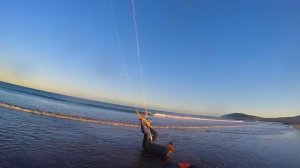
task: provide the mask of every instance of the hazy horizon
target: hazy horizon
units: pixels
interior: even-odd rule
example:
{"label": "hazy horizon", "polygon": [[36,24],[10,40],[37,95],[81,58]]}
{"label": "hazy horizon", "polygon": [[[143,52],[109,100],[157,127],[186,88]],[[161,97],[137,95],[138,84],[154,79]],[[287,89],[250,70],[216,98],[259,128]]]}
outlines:
{"label": "hazy horizon", "polygon": [[[16,0],[6,1],[0,1],[0,81],[56,93],[100,101],[122,104],[142,106],[146,103],[151,108],[184,113],[215,116],[236,112],[265,117],[296,116],[300,114],[300,19],[299,1],[264,1],[256,0],[247,2],[235,0],[229,2],[221,1],[136,1],[135,7],[141,57],[142,68],[144,79],[140,78],[131,1],[106,0],[102,1],[63,1],[59,0],[47,1],[39,1],[35,0],[25,1]],[[143,83],[145,88],[145,98],[143,97],[142,88]]]}
{"label": "hazy horizon", "polygon": [[[64,96],[68,96],[78,98],[84,99],[92,101],[95,101],[101,103],[109,103],[118,105],[122,105],[131,107],[136,108],[134,107],[143,108],[145,107],[142,105],[132,104],[128,104],[120,102],[116,102],[108,100],[100,100],[88,98],[78,96],[74,95],[70,95],[56,92],[49,91],[41,89],[33,88],[26,86],[19,85],[3,81],[0,81],[1,82],[7,83],[9,84],[16,85],[22,87],[33,89],[41,91],[50,92],[50,93],[59,94]],[[232,112],[218,115],[202,114],[189,113],[189,112],[183,110],[183,111],[176,111],[170,109],[166,109],[154,107],[148,107],[148,109],[152,110],[156,110],[160,111],[176,113],[183,114],[200,115],[205,116],[220,117],[223,115],[235,113],[240,113],[249,115],[253,115],[251,114],[240,112]],[[296,117],[294,116],[277,116],[280,117]],[[264,117],[262,116],[256,115],[256,116],[260,117]]]}

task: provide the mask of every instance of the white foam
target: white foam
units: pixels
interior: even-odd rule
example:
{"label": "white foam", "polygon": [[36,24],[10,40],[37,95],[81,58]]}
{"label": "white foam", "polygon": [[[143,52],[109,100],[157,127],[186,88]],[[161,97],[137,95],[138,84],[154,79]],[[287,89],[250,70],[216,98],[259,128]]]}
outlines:
{"label": "white foam", "polygon": [[170,115],[164,114],[156,113],[152,115],[159,118],[169,118],[181,120],[192,120],[207,121],[212,121],[225,122],[229,122],[240,123],[244,121],[238,120],[239,121],[235,120],[230,120],[214,119],[204,118],[192,117],[178,116],[174,115]]}
{"label": "white foam", "polygon": [[[116,121],[106,120],[96,119],[84,117],[69,115],[53,112],[41,111],[39,110],[29,109],[22,107],[8,104],[0,102],[0,107],[14,110],[22,112],[31,113],[33,114],[46,116],[56,118],[70,120],[82,122],[87,122],[97,124],[101,124],[117,126],[126,127],[140,127],[140,125],[139,124],[131,123],[127,123]],[[230,128],[235,127],[254,126],[252,125],[237,125],[235,126],[153,126],[153,128],[164,129],[196,129],[205,130],[211,128]],[[153,114],[157,117],[158,116],[164,116],[166,115],[158,114]]]}

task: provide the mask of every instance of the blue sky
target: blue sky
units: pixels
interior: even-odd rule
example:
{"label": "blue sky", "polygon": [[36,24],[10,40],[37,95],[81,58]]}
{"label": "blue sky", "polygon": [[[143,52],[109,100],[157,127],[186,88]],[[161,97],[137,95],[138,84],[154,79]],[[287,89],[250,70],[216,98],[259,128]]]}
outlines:
{"label": "blue sky", "polygon": [[[300,114],[300,2],[295,0],[257,0],[247,1],[233,0],[229,1],[213,0],[180,0],[156,1],[136,0],[135,4],[138,33],[140,42],[142,68],[144,75],[144,81],[140,78],[131,1],[127,0],[90,0],[86,1],[80,0],[30,0],[26,1],[18,0],[0,0],[0,80],[59,93],[103,101],[134,105],[141,105],[145,102],[151,107],[185,113],[212,115],[219,115],[234,112],[240,112],[262,116],[291,116]],[[146,102],[143,97],[141,83],[145,85]],[[126,78],[128,73],[130,81]]]}

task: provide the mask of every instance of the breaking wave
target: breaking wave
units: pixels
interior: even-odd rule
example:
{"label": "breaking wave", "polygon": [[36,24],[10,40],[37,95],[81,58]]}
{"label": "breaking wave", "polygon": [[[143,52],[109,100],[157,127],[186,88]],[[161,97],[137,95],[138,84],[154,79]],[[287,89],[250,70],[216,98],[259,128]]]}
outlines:
{"label": "breaking wave", "polygon": [[[86,117],[76,116],[74,115],[64,114],[53,112],[42,111],[33,109],[30,109],[19,106],[3,103],[0,102],[0,107],[18,111],[20,112],[24,112],[33,114],[46,116],[61,119],[71,120],[81,122],[85,122],[97,124],[102,124],[115,126],[128,127],[139,127],[141,126],[137,123],[128,123],[117,121],[107,120],[97,119]],[[153,126],[153,128],[166,129],[201,129],[205,130],[211,128],[226,128],[237,127],[250,126],[254,126],[252,125],[236,125],[232,126]],[[155,114],[156,118],[158,116],[165,116],[160,114]]]}
{"label": "breaking wave", "polygon": [[204,118],[192,117],[180,116],[170,115],[164,114],[157,113],[153,114],[155,117],[162,118],[169,118],[183,120],[192,120],[207,121],[212,121],[225,122],[229,122],[240,123],[244,121],[240,120],[237,120],[239,121],[233,120],[228,120],[214,119]]}

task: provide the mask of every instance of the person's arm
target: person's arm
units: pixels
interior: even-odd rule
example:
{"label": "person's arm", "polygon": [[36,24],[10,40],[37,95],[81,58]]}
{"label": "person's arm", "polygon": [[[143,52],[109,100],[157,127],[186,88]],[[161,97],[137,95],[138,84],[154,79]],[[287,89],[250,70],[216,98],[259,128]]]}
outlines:
{"label": "person's arm", "polygon": [[141,130],[144,135],[145,133],[145,127],[142,121],[142,119],[138,119],[140,120]]}

